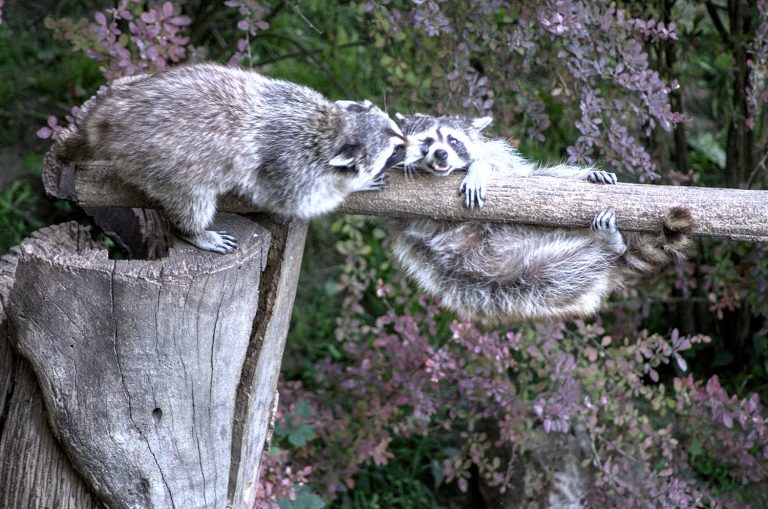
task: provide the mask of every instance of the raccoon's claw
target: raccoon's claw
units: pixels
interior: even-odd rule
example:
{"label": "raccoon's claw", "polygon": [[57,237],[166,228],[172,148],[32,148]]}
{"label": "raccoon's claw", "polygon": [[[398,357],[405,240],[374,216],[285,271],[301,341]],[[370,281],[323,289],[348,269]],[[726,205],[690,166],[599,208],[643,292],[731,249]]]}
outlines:
{"label": "raccoon's claw", "polygon": [[386,173],[385,173],[378,176],[367,182],[361,191],[379,191],[383,190],[386,186],[388,178]]}
{"label": "raccoon's claw", "polygon": [[587,180],[592,183],[615,184],[619,181],[618,180],[616,174],[614,173],[601,170],[596,170],[591,172],[587,176]]}
{"label": "raccoon's claw", "polygon": [[238,249],[238,242],[236,238],[227,232],[223,231],[205,231],[199,234],[188,236],[183,236],[182,238],[199,248],[203,250],[224,254],[229,254]]}
{"label": "raccoon's claw", "polygon": [[592,231],[597,232],[616,231],[616,220],[615,211],[609,207],[601,210],[593,219],[590,227]]}
{"label": "raccoon's claw", "polygon": [[238,243],[237,239],[226,231],[218,231],[214,233],[217,233],[220,237],[224,246],[230,247],[234,250],[238,249]]}
{"label": "raccoon's claw", "polygon": [[617,255],[621,255],[627,250],[627,245],[623,236],[617,227],[615,211],[610,208],[600,210],[600,212],[593,218],[590,228],[606,242],[607,246]]}
{"label": "raccoon's claw", "polygon": [[484,179],[480,178],[472,173],[468,173],[459,186],[459,193],[465,195],[464,199],[466,208],[481,208],[484,204],[486,197],[487,187]]}

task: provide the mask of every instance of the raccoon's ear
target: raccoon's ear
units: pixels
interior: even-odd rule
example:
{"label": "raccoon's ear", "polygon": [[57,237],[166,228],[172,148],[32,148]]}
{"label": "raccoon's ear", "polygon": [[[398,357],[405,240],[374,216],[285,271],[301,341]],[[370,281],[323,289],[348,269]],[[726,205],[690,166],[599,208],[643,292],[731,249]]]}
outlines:
{"label": "raccoon's ear", "polygon": [[407,116],[402,114],[398,112],[394,115],[400,125],[404,128],[406,128],[413,124],[414,120],[415,119],[411,116]]}
{"label": "raccoon's ear", "polygon": [[355,113],[367,112],[375,106],[371,101],[367,100],[361,101],[363,102],[344,100],[339,100],[334,102],[338,107],[344,111]]}
{"label": "raccoon's ear", "polygon": [[333,158],[328,161],[328,165],[341,169],[353,169],[355,165],[355,158],[360,148],[360,145],[353,143],[346,143]]}
{"label": "raccoon's ear", "polygon": [[485,117],[481,117],[472,119],[471,126],[479,131],[481,131],[487,127],[491,124],[493,120],[491,116],[487,116]]}

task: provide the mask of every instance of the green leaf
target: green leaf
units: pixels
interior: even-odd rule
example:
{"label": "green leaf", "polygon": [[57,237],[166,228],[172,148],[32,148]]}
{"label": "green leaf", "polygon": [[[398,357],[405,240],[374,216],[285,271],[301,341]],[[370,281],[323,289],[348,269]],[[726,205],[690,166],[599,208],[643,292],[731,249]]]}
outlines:
{"label": "green leaf", "polygon": [[434,480],[434,485],[436,489],[443,484],[445,477],[442,466],[439,461],[433,459],[430,463],[430,467],[432,475]]}
{"label": "green leaf", "polygon": [[298,447],[302,446],[317,437],[317,435],[313,427],[306,424],[302,424],[289,431],[288,440],[291,445]]}
{"label": "green leaf", "polygon": [[714,357],[712,367],[720,367],[729,365],[734,361],[734,356],[731,352],[724,350],[720,350],[716,352]]}
{"label": "green leaf", "polygon": [[754,335],[752,340],[754,349],[757,356],[762,356],[765,351],[768,344],[768,337],[761,335]]}
{"label": "green leaf", "polygon": [[708,132],[690,136],[689,139],[689,144],[696,150],[706,157],[720,168],[724,170],[726,163],[726,155],[725,151],[713,134]]}
{"label": "green leaf", "polygon": [[307,418],[312,416],[312,411],[311,406],[308,401],[304,400],[300,400],[296,406],[295,415]]}
{"label": "green leaf", "polygon": [[36,176],[39,177],[42,175],[42,167],[44,155],[42,154],[30,154],[23,156],[23,162],[25,167]]}
{"label": "green leaf", "polygon": [[327,506],[326,505],[322,498],[315,493],[306,485],[296,485],[294,489],[296,494],[296,500],[290,500],[289,498],[277,499],[278,506],[282,509],[321,509]]}

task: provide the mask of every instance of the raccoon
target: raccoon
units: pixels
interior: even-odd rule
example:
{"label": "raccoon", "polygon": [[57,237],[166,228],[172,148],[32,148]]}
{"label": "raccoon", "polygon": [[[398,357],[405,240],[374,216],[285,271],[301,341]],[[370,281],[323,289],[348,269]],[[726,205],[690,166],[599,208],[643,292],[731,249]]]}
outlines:
{"label": "raccoon", "polygon": [[412,176],[416,171],[444,177],[457,169],[466,169],[467,173],[458,190],[465,195],[466,207],[482,207],[486,199],[488,177],[492,174],[508,176],[546,176],[584,180],[597,183],[614,184],[618,182],[615,173],[599,170],[593,167],[581,167],[565,164],[550,166],[541,166],[526,160],[508,142],[484,137],[481,132],[493,122],[491,117],[472,118],[458,117],[436,117],[420,114],[406,116],[396,114],[411,142],[407,148],[404,164],[406,175]]}
{"label": "raccoon", "polygon": [[[651,273],[671,260],[684,258],[693,224],[689,209],[671,208],[657,235],[639,235],[625,238],[618,229],[615,211],[603,209],[592,220],[589,231],[539,228],[509,224],[458,223],[423,219],[390,221],[395,257],[406,273],[426,292],[462,317],[490,324],[529,320],[564,319],[594,315],[610,291],[622,286],[627,277]],[[580,179],[611,184],[617,182],[614,174],[595,169],[563,165],[540,167],[524,159],[505,142],[484,139],[479,131],[489,124],[489,119],[437,118],[420,115],[404,119],[404,132],[411,140],[404,163],[410,174],[415,168],[435,175],[446,175],[457,168],[470,168],[461,186],[467,196],[466,206],[481,206],[486,197],[483,180],[492,170],[507,175],[544,175]]]}
{"label": "raccoon", "polygon": [[164,72],[119,80],[114,86],[85,105],[74,127],[65,132],[53,150],[62,161],[110,160],[115,166],[115,178],[137,187],[162,207],[182,238],[202,249],[226,254],[236,250],[237,240],[228,233],[205,230],[215,216],[217,197],[228,192],[242,196],[263,210],[285,216],[308,219],[333,210],[350,192],[380,189],[384,172],[404,159],[406,138],[393,119],[369,101],[331,101],[310,88],[247,71],[211,64],[201,64],[173,68]]}

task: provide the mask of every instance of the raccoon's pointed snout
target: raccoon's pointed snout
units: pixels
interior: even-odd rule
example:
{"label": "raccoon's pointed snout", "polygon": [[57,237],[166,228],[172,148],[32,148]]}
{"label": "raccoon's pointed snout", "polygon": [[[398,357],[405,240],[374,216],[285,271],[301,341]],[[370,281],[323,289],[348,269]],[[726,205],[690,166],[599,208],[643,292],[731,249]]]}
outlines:
{"label": "raccoon's pointed snout", "polygon": [[447,160],[449,155],[447,151],[444,149],[438,149],[434,151],[434,158],[440,161],[445,161]]}

